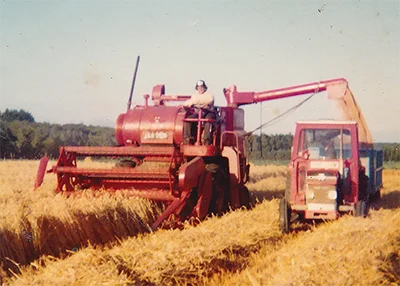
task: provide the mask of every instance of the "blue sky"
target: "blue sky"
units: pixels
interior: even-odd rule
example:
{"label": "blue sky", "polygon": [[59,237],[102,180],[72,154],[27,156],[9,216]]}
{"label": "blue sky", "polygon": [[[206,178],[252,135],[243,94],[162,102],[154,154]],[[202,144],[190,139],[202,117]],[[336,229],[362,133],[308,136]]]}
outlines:
{"label": "blue sky", "polygon": [[[197,79],[204,79],[216,98],[216,105],[225,105],[222,89],[235,83],[241,91],[261,91],[340,77],[346,78],[363,112],[375,140],[379,142],[400,142],[400,1],[164,1],[0,1],[0,110],[7,108],[29,110],[38,122],[64,123],[79,123],[108,126],[114,126],[117,115],[125,111],[137,55],[142,56],[135,88],[134,103],[143,105],[143,93],[151,93],[153,85],[165,83],[167,93],[191,94]],[[317,119],[337,119],[338,113],[322,92],[293,113],[274,124],[263,128],[263,132],[272,134],[293,132],[295,121]],[[246,106],[246,130],[252,130],[260,125],[260,119],[265,122],[281,114],[304,98],[300,97]]]}

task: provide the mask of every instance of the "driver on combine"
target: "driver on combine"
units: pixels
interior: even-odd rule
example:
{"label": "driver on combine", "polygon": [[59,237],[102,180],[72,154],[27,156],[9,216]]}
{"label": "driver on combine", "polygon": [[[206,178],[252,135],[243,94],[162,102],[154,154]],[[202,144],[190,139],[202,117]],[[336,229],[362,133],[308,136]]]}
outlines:
{"label": "driver on combine", "polygon": [[[213,94],[207,91],[207,85],[203,80],[199,80],[196,84],[195,89],[198,91],[192,95],[190,99],[186,101],[183,105],[185,107],[195,107],[194,112],[186,118],[198,118],[200,108],[202,111],[202,118],[209,119],[215,119],[216,117],[214,106],[214,98]],[[196,130],[197,122],[184,122],[184,144],[193,144],[195,140],[194,139],[193,132]],[[208,122],[204,122],[204,144],[208,145],[212,144],[212,138],[211,131],[212,123]]]}

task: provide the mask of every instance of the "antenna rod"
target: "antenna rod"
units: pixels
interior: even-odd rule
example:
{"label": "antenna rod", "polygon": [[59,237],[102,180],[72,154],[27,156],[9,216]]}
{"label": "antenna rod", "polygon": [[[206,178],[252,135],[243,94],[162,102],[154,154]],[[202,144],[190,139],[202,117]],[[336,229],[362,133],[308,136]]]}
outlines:
{"label": "antenna rod", "polygon": [[130,95],[127,105],[127,111],[129,111],[131,107],[131,103],[133,95],[135,85],[136,77],[138,69],[139,62],[140,60],[140,56],[138,56],[137,59],[136,65],[133,77],[130,93]]}

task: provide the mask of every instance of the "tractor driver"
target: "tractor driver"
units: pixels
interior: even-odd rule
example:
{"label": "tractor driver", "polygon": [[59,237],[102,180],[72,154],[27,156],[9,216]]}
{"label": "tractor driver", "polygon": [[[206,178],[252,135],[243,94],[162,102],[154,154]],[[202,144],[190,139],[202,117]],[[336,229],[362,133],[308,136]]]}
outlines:
{"label": "tractor driver", "polygon": [[324,148],[325,158],[326,159],[337,159],[337,155],[336,152],[334,148],[334,144],[332,140],[330,139],[324,139],[322,142]]}
{"label": "tractor driver", "polygon": [[[196,92],[192,95],[190,99],[186,101],[183,105],[185,107],[196,107],[195,112],[186,118],[198,118],[199,114],[199,108],[203,109],[202,110],[202,118],[209,119],[215,119],[216,117],[214,106],[214,98],[213,94],[207,91],[207,86],[204,80],[198,80],[195,86]],[[184,122],[184,144],[193,144],[194,140],[193,132],[196,128],[198,123],[196,122]],[[204,144],[208,145],[212,144],[212,135],[211,133],[212,123],[208,122],[204,122]]]}

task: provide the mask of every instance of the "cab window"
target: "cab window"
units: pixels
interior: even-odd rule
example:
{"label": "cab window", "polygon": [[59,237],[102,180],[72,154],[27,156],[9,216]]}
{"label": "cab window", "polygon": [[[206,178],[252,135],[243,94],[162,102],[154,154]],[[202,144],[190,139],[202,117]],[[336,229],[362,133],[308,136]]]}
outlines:
{"label": "cab window", "polygon": [[300,134],[299,151],[298,149],[299,156],[307,150],[310,159],[337,159],[342,155],[343,159],[348,159],[352,157],[351,150],[351,137],[350,130],[346,129],[303,129]]}

